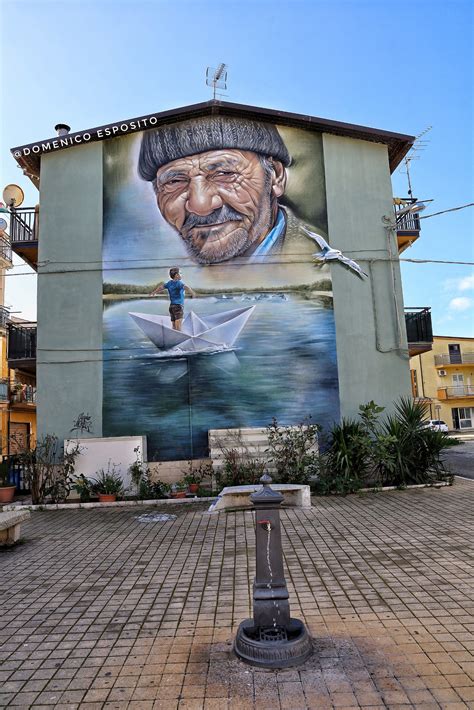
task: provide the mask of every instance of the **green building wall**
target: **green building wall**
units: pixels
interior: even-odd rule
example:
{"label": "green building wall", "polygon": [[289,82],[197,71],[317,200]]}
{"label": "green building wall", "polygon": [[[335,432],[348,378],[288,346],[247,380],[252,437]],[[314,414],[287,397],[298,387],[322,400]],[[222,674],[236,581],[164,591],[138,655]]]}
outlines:
{"label": "green building wall", "polygon": [[40,225],[38,283],[37,398],[38,434],[54,433],[61,438],[69,437],[73,422],[82,411],[91,414],[94,434],[100,436],[102,432],[102,171],[102,143],[95,143],[43,156],[41,163]]}
{"label": "green building wall", "polygon": [[[337,264],[331,266],[333,286],[341,416],[356,416],[360,404],[373,400],[388,409],[400,395],[409,396],[411,392],[401,281],[395,232],[386,230],[381,217],[393,214],[392,194],[387,147],[381,144],[324,134],[323,138],[329,239],[333,245],[358,263],[370,276],[364,281]],[[394,263],[389,261],[391,255],[395,257]]]}

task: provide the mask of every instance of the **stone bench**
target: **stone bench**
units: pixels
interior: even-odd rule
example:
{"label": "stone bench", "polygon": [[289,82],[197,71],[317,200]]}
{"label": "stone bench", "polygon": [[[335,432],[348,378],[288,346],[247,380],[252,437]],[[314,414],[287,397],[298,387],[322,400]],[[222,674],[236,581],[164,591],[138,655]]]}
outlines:
{"label": "stone bench", "polygon": [[0,545],[9,545],[18,541],[20,537],[20,529],[21,523],[30,517],[30,512],[26,510],[22,511],[0,512]]}
{"label": "stone bench", "polygon": [[[262,484],[257,484],[253,485],[247,485],[227,487],[221,491],[216,501],[212,503],[208,511],[210,513],[216,513],[227,509],[240,508],[254,508],[249,498],[250,494],[260,489]],[[306,508],[311,507],[311,494],[309,485],[285,484],[272,483],[271,487],[282,494],[284,498],[283,505]]]}

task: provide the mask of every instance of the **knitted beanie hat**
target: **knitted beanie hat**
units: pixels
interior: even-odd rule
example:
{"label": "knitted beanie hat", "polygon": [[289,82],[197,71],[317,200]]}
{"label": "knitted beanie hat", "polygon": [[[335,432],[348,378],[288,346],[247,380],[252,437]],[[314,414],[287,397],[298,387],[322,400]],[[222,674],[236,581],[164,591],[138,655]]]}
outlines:
{"label": "knitted beanie hat", "polygon": [[275,125],[243,119],[223,116],[211,116],[167,125],[144,132],[141,145],[138,170],[140,175],[144,180],[153,181],[159,168],[168,163],[180,158],[213,150],[228,149],[237,149],[249,151],[274,158],[287,166],[292,162],[287,149]]}

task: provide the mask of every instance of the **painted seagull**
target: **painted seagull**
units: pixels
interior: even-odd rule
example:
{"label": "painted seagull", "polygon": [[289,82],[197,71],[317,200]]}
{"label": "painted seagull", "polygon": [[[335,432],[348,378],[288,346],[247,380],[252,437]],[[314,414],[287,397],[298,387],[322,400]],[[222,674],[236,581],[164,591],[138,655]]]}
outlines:
{"label": "painted seagull", "polygon": [[330,261],[339,261],[343,264],[351,269],[355,272],[362,278],[368,276],[355,261],[344,256],[341,251],[330,247],[330,246],[322,236],[303,227],[306,234],[318,244],[322,251],[314,254],[313,255],[317,260],[325,262]]}

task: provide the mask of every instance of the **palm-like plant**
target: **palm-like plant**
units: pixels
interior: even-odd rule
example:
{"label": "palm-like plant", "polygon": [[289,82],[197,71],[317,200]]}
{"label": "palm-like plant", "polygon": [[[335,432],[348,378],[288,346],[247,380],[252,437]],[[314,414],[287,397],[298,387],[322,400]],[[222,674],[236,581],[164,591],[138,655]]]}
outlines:
{"label": "palm-like plant", "polygon": [[402,398],[395,406],[395,414],[388,416],[382,424],[381,431],[382,436],[389,437],[391,441],[385,460],[380,461],[379,467],[383,480],[393,485],[404,486],[410,484],[417,484],[426,483],[449,474],[441,457],[442,450],[458,444],[458,441],[441,432],[432,430],[424,425],[427,414],[427,407],[408,398]]}
{"label": "palm-like plant", "polygon": [[402,487],[411,484],[424,484],[451,477],[442,460],[442,450],[460,443],[444,433],[432,430],[424,425],[427,414],[426,407],[407,398],[401,398],[395,405],[395,412],[380,423],[377,418],[384,409],[371,402],[360,407],[360,420],[344,419],[341,424],[334,425],[330,433],[330,445],[328,451],[319,457],[316,489],[324,493],[349,493],[365,485],[390,485]]}

